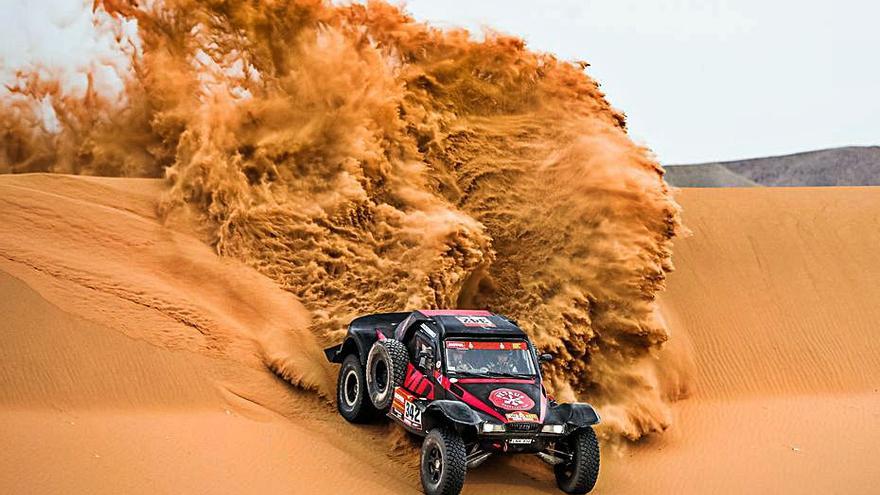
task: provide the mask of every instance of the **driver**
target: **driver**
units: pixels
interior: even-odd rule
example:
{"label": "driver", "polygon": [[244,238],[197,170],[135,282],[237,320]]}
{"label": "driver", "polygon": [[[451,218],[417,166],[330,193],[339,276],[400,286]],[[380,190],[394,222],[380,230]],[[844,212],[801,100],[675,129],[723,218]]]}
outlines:
{"label": "driver", "polygon": [[496,371],[501,372],[509,372],[518,373],[519,371],[517,366],[510,356],[510,353],[506,352],[499,352],[496,358]]}
{"label": "driver", "polygon": [[461,350],[458,350],[449,354],[449,360],[450,368],[455,371],[468,371],[474,368],[465,361],[464,356],[465,351]]}

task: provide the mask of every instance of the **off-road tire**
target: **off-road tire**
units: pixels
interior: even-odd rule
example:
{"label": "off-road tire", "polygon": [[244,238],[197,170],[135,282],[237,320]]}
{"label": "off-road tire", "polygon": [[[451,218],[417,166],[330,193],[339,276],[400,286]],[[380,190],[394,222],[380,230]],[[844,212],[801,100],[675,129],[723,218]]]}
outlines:
{"label": "off-road tire", "polygon": [[[453,429],[443,427],[432,429],[424,439],[422,447],[420,463],[420,473],[423,490],[426,495],[457,495],[462,491],[467,469],[467,458],[465,445],[460,435]],[[439,455],[439,471],[436,465],[436,461]]]}
{"label": "off-road tire", "polygon": [[566,450],[572,454],[572,461],[559,464],[554,467],[558,487],[564,492],[572,494],[584,494],[590,492],[595,485],[598,477],[600,462],[599,444],[594,430],[590,427],[586,427],[577,430],[565,440]]}
{"label": "off-road tire", "polygon": [[349,354],[343,360],[337,380],[337,410],[348,421],[354,423],[367,423],[376,417],[377,413],[368,396],[365,372],[364,368],[356,354]]}
{"label": "off-road tire", "polygon": [[403,384],[409,359],[406,348],[400,341],[392,339],[384,339],[374,343],[368,355],[366,372],[367,376],[367,390],[373,405],[378,411],[387,412],[392,404],[394,389]]}

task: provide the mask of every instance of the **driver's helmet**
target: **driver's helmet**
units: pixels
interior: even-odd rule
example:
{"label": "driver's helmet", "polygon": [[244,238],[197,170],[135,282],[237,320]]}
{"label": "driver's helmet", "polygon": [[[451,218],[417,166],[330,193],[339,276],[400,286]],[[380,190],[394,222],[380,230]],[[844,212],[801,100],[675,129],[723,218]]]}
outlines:
{"label": "driver's helmet", "polygon": [[448,350],[448,367],[452,369],[462,369],[464,362],[464,352],[461,350]]}
{"label": "driver's helmet", "polygon": [[508,352],[499,352],[495,358],[495,365],[498,371],[511,371],[516,372],[518,368],[516,361]]}

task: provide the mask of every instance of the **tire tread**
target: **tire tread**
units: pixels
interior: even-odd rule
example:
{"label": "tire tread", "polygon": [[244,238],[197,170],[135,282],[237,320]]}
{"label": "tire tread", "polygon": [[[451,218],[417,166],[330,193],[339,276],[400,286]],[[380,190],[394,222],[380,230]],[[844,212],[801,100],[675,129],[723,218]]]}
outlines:
{"label": "tire tread", "polygon": [[373,407],[381,412],[386,412],[390,409],[393,398],[393,391],[395,387],[402,386],[405,380],[407,365],[409,362],[409,355],[407,350],[403,343],[397,340],[389,339],[376,341],[371,349],[367,359],[365,374],[371,373],[371,361],[374,355],[377,355],[375,347],[382,347],[387,353],[390,362],[387,363],[389,370],[389,378],[390,396],[387,400],[387,403],[377,404],[370,386],[371,381],[369,375],[367,378],[368,399]]}
{"label": "tire tread", "polygon": [[[430,495],[459,495],[463,487],[467,471],[467,455],[464,442],[459,434],[453,430],[447,427],[440,427],[431,431],[429,435],[435,432],[439,435],[445,447],[446,455],[446,459],[444,459],[445,483],[441,483],[441,490],[436,492],[430,493]],[[422,483],[426,493],[429,493],[427,487]],[[424,468],[420,467],[420,472]]]}
{"label": "tire tread", "polygon": [[562,477],[559,470],[556,471],[557,483],[564,492],[574,494],[584,494],[592,491],[597,481],[600,465],[600,455],[598,439],[592,427],[587,427],[574,433],[578,437],[574,438],[573,447],[577,450],[576,457],[579,461],[579,465],[575,467],[572,478],[568,479]]}
{"label": "tire tread", "polygon": [[[366,385],[366,373],[364,368],[356,354],[349,354],[343,360],[337,380],[337,390],[336,394],[337,410],[343,418],[352,423],[361,424],[369,423],[375,419],[378,414],[369,397]],[[348,365],[355,366],[357,371],[361,394],[360,405],[356,407],[352,414],[347,414],[343,411],[342,406],[340,390],[344,385],[344,375]]]}
{"label": "tire tread", "polygon": [[388,350],[394,364],[394,375],[392,381],[392,391],[395,386],[400,386],[405,382],[407,365],[409,362],[409,357],[408,352],[403,343],[397,340],[387,339],[381,342]]}

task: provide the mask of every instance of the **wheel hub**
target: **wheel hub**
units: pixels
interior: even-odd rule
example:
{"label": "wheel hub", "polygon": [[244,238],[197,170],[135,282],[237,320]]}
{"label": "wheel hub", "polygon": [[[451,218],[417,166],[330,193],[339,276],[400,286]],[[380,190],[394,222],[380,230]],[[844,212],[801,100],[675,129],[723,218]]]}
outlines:
{"label": "wheel hub", "polygon": [[357,399],[358,391],[358,378],[357,373],[352,369],[345,377],[344,386],[344,397],[346,404],[350,407],[354,405]]}
{"label": "wheel hub", "polygon": [[376,371],[375,375],[376,379],[377,389],[379,392],[384,393],[388,386],[388,378],[389,372],[387,366],[384,362],[380,361],[376,364]]}
{"label": "wheel hub", "polygon": [[442,473],[442,455],[438,447],[432,446],[429,452],[427,462],[428,473],[433,484],[439,484]]}

